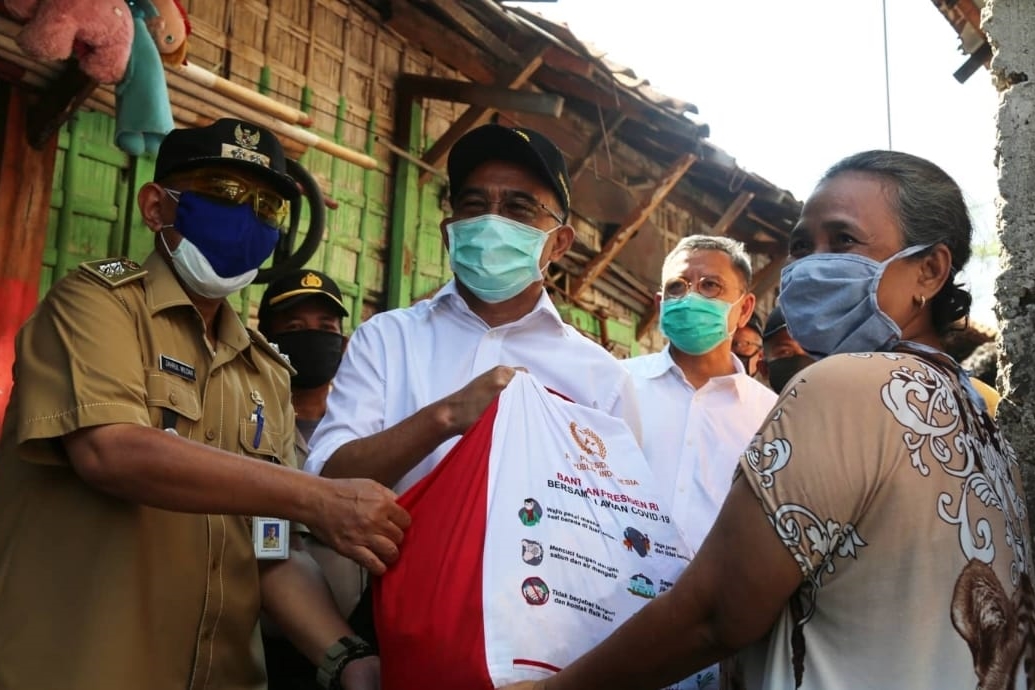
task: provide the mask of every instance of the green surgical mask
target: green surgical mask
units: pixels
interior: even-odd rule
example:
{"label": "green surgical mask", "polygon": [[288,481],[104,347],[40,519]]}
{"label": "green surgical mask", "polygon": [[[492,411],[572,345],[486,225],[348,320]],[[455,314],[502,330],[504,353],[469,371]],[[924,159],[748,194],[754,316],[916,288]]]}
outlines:
{"label": "green surgical mask", "polygon": [[733,303],[729,303],[717,298],[706,298],[695,292],[689,292],[684,298],[665,300],[661,303],[661,331],[677,349],[691,355],[702,355],[714,349],[731,336],[734,331],[728,329],[728,316],[731,309],[743,296]]}
{"label": "green surgical mask", "polygon": [[488,303],[499,303],[514,297],[533,283],[543,279],[540,257],[548,237],[553,230],[543,231],[501,216],[488,214],[449,223],[446,228],[449,244],[449,255],[451,267],[459,281],[481,300]]}

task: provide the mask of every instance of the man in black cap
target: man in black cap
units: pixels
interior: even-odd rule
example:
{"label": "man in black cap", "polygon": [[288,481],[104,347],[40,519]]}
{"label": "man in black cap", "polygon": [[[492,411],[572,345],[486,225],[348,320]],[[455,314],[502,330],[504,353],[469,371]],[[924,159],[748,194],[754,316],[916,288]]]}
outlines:
{"label": "man in black cap", "polygon": [[763,328],[761,319],[756,312],[752,312],[751,316],[746,324],[735,331],[732,341],[732,352],[742,363],[747,374],[755,378],[759,370],[758,364],[762,353],[762,332]]}
{"label": "man in black cap", "polygon": [[544,289],[544,269],[565,254],[575,238],[570,224],[571,184],[562,154],[548,138],[532,130],[489,124],[470,131],[455,144],[447,160],[452,214],[441,222],[441,231],[455,277],[430,300],[375,315],[355,330],[334,382],[325,418],[314,435],[306,470],[332,477],[371,477],[402,492],[428,473],[514,376],[515,367],[524,367],[543,384],[577,402],[622,416],[638,434],[639,418],[630,377],[610,354],[563,322]]}
{"label": "man in black cap", "polygon": [[52,288],[18,335],[14,384],[0,445],[0,626],[0,686],[83,690],[151,687],[264,688],[265,679],[258,639],[258,612],[261,605],[312,660],[321,661],[323,683],[376,688],[378,665],[371,649],[355,638],[337,612],[315,565],[262,538],[268,529],[286,535],[288,520],[306,524],[327,543],[378,573],[396,558],[408,517],[387,490],[373,482],[320,480],[295,469],[287,364],[262,336],[244,328],[225,296],[249,283],[273,250],[298,189],[285,172],[282,146],[270,132],[238,120],[221,120],[208,127],[172,131],[161,144],[154,179],[137,192],[141,218],[155,234],[155,250],[142,265],[120,258],[87,262]]}
{"label": "man in black cap", "polygon": [[[291,377],[291,398],[295,413],[295,452],[299,465],[303,464],[309,452],[308,441],[325,412],[330,386],[346,346],[342,320],[348,315],[338,285],[327,274],[311,269],[300,269],[289,273],[272,282],[263,293],[258,312],[258,329],[295,370]],[[342,557],[308,533],[292,534],[295,545],[304,540],[306,549],[319,564],[341,614],[349,617],[358,602],[366,574],[355,561]],[[314,667],[280,632],[265,624],[263,638],[270,690],[311,687]]]}
{"label": "man in black cap", "polygon": [[264,292],[258,311],[258,329],[279,351],[296,371],[291,377],[291,396],[295,414],[296,433],[295,440],[296,458],[301,466],[308,455],[308,441],[325,412],[330,383],[336,372],[345,349],[346,340],[343,334],[342,319],[348,315],[338,285],[326,274],[310,269],[300,269],[284,276],[271,283]]}
{"label": "man in black cap", "polygon": [[778,303],[769,314],[762,332],[764,357],[759,363],[759,371],[775,392],[780,394],[789,381],[800,371],[815,362],[791,335],[786,324],[781,308]]}

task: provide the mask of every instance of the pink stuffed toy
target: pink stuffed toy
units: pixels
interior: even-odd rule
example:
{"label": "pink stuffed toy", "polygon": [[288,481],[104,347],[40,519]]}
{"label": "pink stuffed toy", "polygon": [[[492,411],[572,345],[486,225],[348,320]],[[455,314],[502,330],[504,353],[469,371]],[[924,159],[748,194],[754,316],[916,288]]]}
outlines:
{"label": "pink stuffed toy", "polygon": [[75,55],[83,72],[101,83],[116,83],[122,80],[130,54],[133,34],[133,19],[125,0],[3,0],[6,7],[16,18],[28,21],[17,38],[18,45],[29,55],[40,59],[63,60]]}

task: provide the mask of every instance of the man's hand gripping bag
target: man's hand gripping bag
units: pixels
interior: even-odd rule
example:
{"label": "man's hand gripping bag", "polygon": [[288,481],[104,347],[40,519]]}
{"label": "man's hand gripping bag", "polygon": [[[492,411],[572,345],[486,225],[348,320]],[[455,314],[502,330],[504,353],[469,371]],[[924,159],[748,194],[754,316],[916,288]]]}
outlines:
{"label": "man's hand gripping bag", "polygon": [[381,650],[382,689],[449,688],[453,690],[487,690],[503,683],[547,676],[594,646],[637,610],[669,588],[688,562],[688,552],[665,507],[661,505],[642,451],[624,422],[603,412],[566,401],[546,390],[531,376],[520,372],[434,471],[399,499],[412,516],[399,561],[375,585],[375,618]]}

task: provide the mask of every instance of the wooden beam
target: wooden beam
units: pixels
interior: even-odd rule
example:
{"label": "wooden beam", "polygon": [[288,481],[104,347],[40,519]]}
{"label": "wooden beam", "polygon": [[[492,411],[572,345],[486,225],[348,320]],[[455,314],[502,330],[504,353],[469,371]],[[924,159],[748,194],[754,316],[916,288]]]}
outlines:
{"label": "wooden beam", "polygon": [[625,115],[619,112],[612,115],[602,129],[594,137],[585,156],[574,165],[571,169],[570,178],[573,185],[586,169],[601,146],[614,137],[615,134],[621,125],[626,119]]}
{"label": "wooden beam", "polygon": [[968,57],[964,64],[953,73],[954,78],[960,83],[964,83],[971,76],[982,66],[988,67],[993,54],[990,44],[986,41]]}
{"label": "wooden beam", "polygon": [[630,213],[620,227],[604,245],[599,253],[590,260],[581,276],[575,280],[572,293],[577,299],[607,267],[616,257],[621,250],[634,235],[697,159],[696,154],[688,153],[678,158],[665,174],[651,193],[645,197],[641,201]]}
{"label": "wooden beam", "polygon": [[[445,160],[449,150],[466,132],[482,124],[487,123],[492,113],[489,109],[477,106],[470,106],[431,147],[422,158],[423,162],[433,168],[440,168]],[[536,55],[523,67],[513,71],[505,78],[504,82],[509,89],[517,89],[524,85],[543,63],[542,51]],[[432,177],[427,172],[419,177],[419,184],[422,184]]]}
{"label": "wooden beam", "polygon": [[586,78],[592,77],[595,71],[595,66],[592,61],[557,45],[549,45],[544,56],[546,63],[558,69]]}
{"label": "wooden beam", "polygon": [[77,62],[73,60],[65,63],[65,67],[51,86],[46,89],[39,103],[31,107],[27,124],[27,134],[30,145],[38,150],[44,150],[51,138],[55,136],[59,129],[94,91],[99,85],[98,81],[87,75],[80,70]]}
{"label": "wooden beam", "polygon": [[497,61],[490,53],[478,49],[462,36],[419,10],[411,2],[395,2],[392,15],[386,25],[414,45],[426,51],[449,66],[476,82],[490,85],[496,81]]}
{"label": "wooden beam", "polygon": [[972,0],[957,0],[955,6],[969,23],[979,32],[984,33],[981,26],[981,11]]}
{"label": "wooden beam", "polygon": [[536,75],[536,83],[544,89],[578,99],[607,112],[622,112],[628,119],[638,121],[655,131],[659,125],[672,128],[672,132],[682,134],[681,138],[690,143],[700,135],[703,128],[684,118],[680,118],[629,94],[620,86],[613,84],[602,86],[574,75],[553,70],[548,65]]}
{"label": "wooden beam", "polygon": [[478,44],[491,50],[494,54],[499,56],[504,62],[515,65],[525,63],[525,58],[512,49],[489,29],[483,21],[474,16],[460,3],[455,0],[432,0],[432,4],[438,7],[470,37]]}
{"label": "wooden beam", "polygon": [[779,255],[772,258],[768,264],[759,271],[755,273],[749,291],[757,295],[766,292],[775,286],[779,281],[782,269],[786,261],[786,256]]}
{"label": "wooden beam", "polygon": [[0,151],[0,290],[4,303],[0,313],[0,423],[11,391],[15,339],[17,332],[37,304],[44,251],[47,244],[47,228],[52,194],[57,146],[57,136],[47,140],[42,150],[30,148],[25,132],[30,123],[27,118],[29,94],[23,86],[0,84],[0,122],[5,123]]}
{"label": "wooden beam", "polygon": [[439,78],[407,73],[399,76],[397,83],[397,89],[408,96],[475,105],[487,109],[517,111],[559,117],[563,108],[563,97],[555,94],[546,94],[478,84],[468,81]]}
{"label": "wooden beam", "polygon": [[658,318],[658,310],[655,302],[652,301],[649,310],[643,313],[637,326],[635,335],[637,342],[645,336],[647,332],[653,328]]}
{"label": "wooden beam", "polygon": [[743,191],[736,198],[724,212],[715,225],[712,226],[713,234],[720,235],[726,235],[732,225],[754,198],[755,194],[751,192]]}

